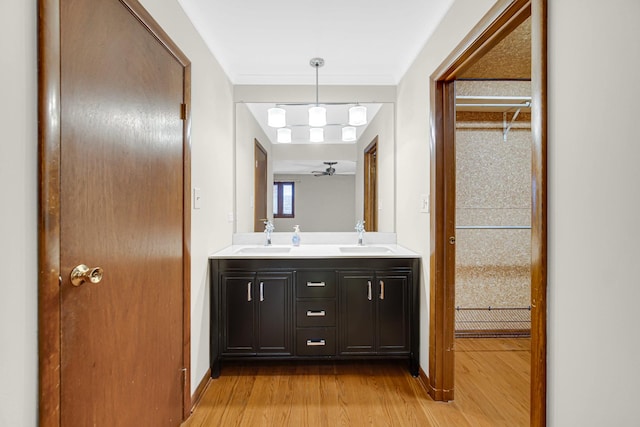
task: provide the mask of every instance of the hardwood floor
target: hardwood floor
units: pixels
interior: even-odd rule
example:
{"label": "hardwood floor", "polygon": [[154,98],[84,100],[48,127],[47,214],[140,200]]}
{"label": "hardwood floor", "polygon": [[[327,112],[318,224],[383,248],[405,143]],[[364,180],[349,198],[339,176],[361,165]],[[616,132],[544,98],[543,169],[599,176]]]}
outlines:
{"label": "hardwood floor", "polygon": [[418,426],[424,427],[435,426],[506,426],[513,427],[529,425],[529,404],[530,338],[463,338],[456,340],[456,382],[455,401],[447,403],[431,401],[417,379],[409,375],[405,362],[360,361],[356,362],[310,363],[296,362],[224,363],[221,378],[211,381],[193,414],[182,427],[239,426]]}

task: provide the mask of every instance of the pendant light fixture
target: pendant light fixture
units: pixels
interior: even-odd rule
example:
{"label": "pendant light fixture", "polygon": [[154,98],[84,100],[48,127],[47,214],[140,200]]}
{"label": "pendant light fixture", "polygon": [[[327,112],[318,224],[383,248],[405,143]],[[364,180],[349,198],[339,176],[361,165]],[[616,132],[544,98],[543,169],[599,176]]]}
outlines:
{"label": "pendant light fixture", "polygon": [[324,140],[324,128],[319,128],[313,127],[309,129],[310,135],[310,142],[323,142]]}
{"label": "pendant light fixture", "polygon": [[352,126],[359,126],[367,124],[367,111],[366,107],[360,105],[356,105],[356,106],[349,108],[349,119],[348,123]]}
{"label": "pendant light fixture", "polygon": [[268,126],[276,128],[283,128],[286,124],[286,109],[275,107],[268,109],[268,115],[267,119],[268,123]]}
{"label": "pendant light fixture", "polygon": [[351,142],[356,141],[357,137],[356,136],[356,128],[351,126],[347,126],[342,128],[342,141],[347,142]]}
{"label": "pendant light fixture", "polygon": [[291,143],[292,141],[292,132],[290,128],[286,128],[285,127],[277,129],[277,142],[280,143]]}
{"label": "pendant light fixture", "polygon": [[[315,103],[291,103],[287,104],[279,103],[267,110],[267,125],[276,129],[277,143],[292,143],[292,128],[302,127],[309,128],[309,141],[313,143],[324,142],[325,135],[324,127],[342,127],[342,142],[357,142],[358,132],[355,126],[363,126],[367,124],[367,107],[358,103],[330,102],[320,106],[319,101],[319,68],[325,65],[324,58],[316,57],[311,59],[309,63],[315,70]],[[296,123],[286,124],[287,109],[299,108],[300,107],[308,107],[308,124]],[[346,116],[338,123],[327,123],[327,110],[326,105],[335,106],[343,106],[339,112],[332,110],[332,116],[339,116],[344,114],[347,106],[351,106],[348,110],[348,121]],[[329,141],[334,143],[335,133],[329,131]],[[295,110],[291,110],[295,121],[296,114],[298,114]],[[302,109],[299,113],[304,114]]]}
{"label": "pendant light fixture", "polygon": [[319,86],[318,81],[318,68],[324,66],[324,59],[317,57],[310,60],[310,65],[315,68],[316,80],[316,101],[315,106],[309,108],[308,112],[309,116],[309,126],[316,127],[321,127],[327,125],[326,116],[326,108],[319,106],[318,95]]}

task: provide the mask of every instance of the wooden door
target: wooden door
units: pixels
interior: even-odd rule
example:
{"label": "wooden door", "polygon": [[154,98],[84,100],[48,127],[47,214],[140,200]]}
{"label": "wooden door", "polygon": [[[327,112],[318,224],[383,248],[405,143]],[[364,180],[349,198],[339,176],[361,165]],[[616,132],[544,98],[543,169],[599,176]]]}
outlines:
{"label": "wooden door", "polygon": [[266,151],[256,139],[255,142],[255,155],[254,194],[254,231],[259,232],[264,231],[264,219],[268,219],[267,212],[267,192],[268,194],[267,183],[268,178],[267,169],[267,155]]}
{"label": "wooden door", "polygon": [[378,197],[377,182],[378,178],[377,167],[377,145],[378,137],[376,136],[372,142],[365,148],[364,155],[364,168],[365,172],[364,181],[364,209],[365,231],[374,232],[378,231]]}
{"label": "wooden door", "polygon": [[[59,42],[46,40],[47,46],[59,47],[59,103],[48,107],[59,108],[59,123],[48,122],[44,131],[45,144],[57,137],[45,132],[59,125],[59,236],[54,226],[44,231],[48,238],[59,237],[59,305],[59,321],[58,340],[43,332],[43,347],[59,358],[59,389],[50,390],[59,395],[59,407],[52,404],[57,397],[48,397],[50,372],[40,373],[47,379],[41,388],[41,400],[48,412],[41,411],[41,425],[86,426],[180,425],[189,390],[188,329],[188,240],[189,225],[188,190],[189,182],[186,106],[188,102],[188,61],[136,1],[109,0],[61,0],[41,9],[47,13],[45,27],[55,26],[55,13],[48,13],[59,3]],[[73,286],[68,276],[79,263],[104,269],[103,281]],[[55,169],[54,151],[45,153],[42,170]],[[53,180],[40,185],[55,192],[55,177],[51,173],[43,178]],[[45,199],[43,208],[55,212],[56,205]],[[57,96],[52,92],[43,96],[45,104]],[[40,314],[51,319],[57,316],[46,310]],[[40,299],[49,294],[44,281]],[[51,83],[52,77],[41,78]],[[57,89],[55,80],[50,87]]]}

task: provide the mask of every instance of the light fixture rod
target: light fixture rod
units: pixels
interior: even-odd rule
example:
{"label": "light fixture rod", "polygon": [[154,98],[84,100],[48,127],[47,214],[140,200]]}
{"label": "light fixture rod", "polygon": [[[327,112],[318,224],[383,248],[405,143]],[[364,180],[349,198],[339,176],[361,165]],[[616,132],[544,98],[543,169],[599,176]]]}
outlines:
{"label": "light fixture rod", "polygon": [[310,65],[315,68],[316,80],[316,106],[320,105],[319,104],[319,88],[318,73],[318,69],[324,65],[324,59],[319,57],[315,57],[317,58],[312,58],[310,61]]}

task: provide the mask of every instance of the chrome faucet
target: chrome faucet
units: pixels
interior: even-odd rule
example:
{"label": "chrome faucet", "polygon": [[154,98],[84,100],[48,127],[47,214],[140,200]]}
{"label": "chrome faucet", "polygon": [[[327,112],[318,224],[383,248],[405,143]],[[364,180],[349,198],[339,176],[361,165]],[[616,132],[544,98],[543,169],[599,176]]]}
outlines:
{"label": "chrome faucet", "polygon": [[358,221],[355,227],[355,230],[359,233],[358,236],[358,241],[357,245],[360,246],[364,246],[364,234],[365,230],[364,225],[365,221],[363,220],[359,220],[361,221]]}
{"label": "chrome faucet", "polygon": [[266,237],[265,246],[271,246],[272,242],[271,241],[271,233],[273,232],[274,228],[274,227],[273,223],[269,220],[264,220],[265,228],[264,232]]}

